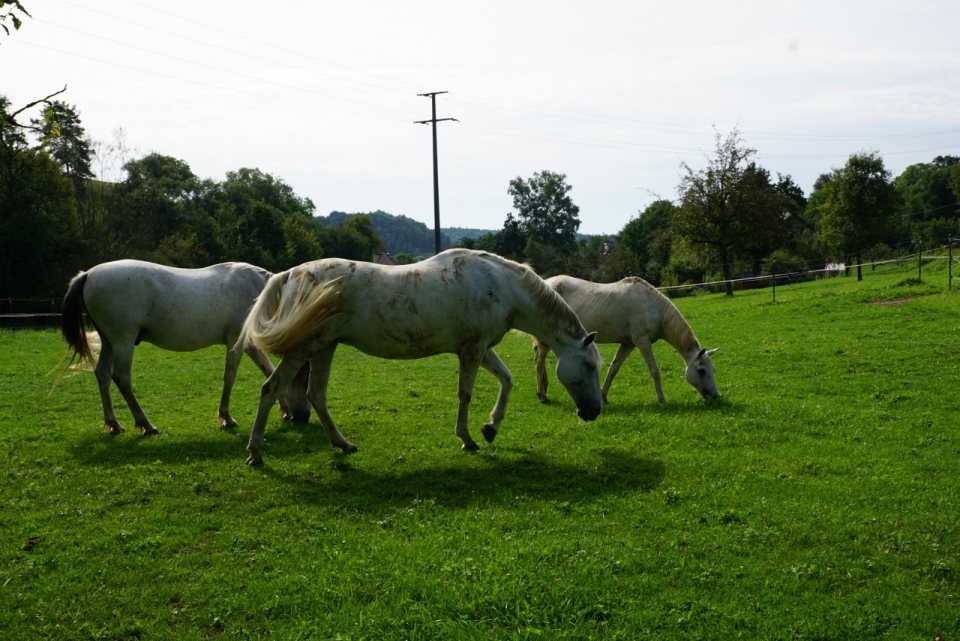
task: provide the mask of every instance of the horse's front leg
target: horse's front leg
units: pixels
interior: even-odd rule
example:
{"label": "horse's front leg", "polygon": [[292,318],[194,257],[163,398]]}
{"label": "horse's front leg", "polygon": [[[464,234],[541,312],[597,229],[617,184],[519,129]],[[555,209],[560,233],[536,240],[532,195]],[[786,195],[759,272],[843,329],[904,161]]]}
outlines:
{"label": "horse's front leg", "polygon": [[243,354],[243,348],[235,344],[237,340],[228,340],[228,346],[226,356],[223,379],[223,386],[221,398],[218,410],[218,419],[219,423],[222,428],[232,428],[238,425],[237,421],[231,416],[229,408],[230,399],[232,388],[235,382],[240,361]]}
{"label": "horse's front leg", "polygon": [[[262,372],[267,379],[273,374],[275,368],[267,356],[255,346],[251,344],[246,347],[245,352]],[[279,412],[281,419],[288,420],[291,416],[284,397],[281,393],[279,400]]]}
{"label": "horse's front leg", "polygon": [[608,393],[614,379],[622,365],[635,348],[633,345],[625,344],[621,344],[607,372],[601,391],[603,403],[608,403]]}
{"label": "horse's front leg", "polygon": [[483,352],[478,353],[462,353],[458,356],[460,361],[459,376],[459,386],[458,393],[459,403],[455,433],[462,442],[462,450],[479,450],[479,447],[469,434],[468,425],[468,413],[477,374],[480,364],[483,359]]}
{"label": "horse's front leg", "polygon": [[333,447],[339,448],[345,454],[356,452],[358,448],[344,438],[337,428],[327,409],[327,391],[331,365],[338,343],[334,342],[310,360],[308,396]]}
{"label": "horse's front leg", "polygon": [[658,367],[650,340],[645,337],[639,337],[635,340],[646,363],[654,383],[658,401],[662,404],[667,404],[667,399],[663,392],[660,372]]}
{"label": "horse's front leg", "polygon": [[550,351],[550,347],[538,339],[534,338],[535,361],[537,377],[537,396],[542,404],[549,404],[549,400],[547,396],[548,376],[546,366],[546,358]]}
{"label": "horse's front leg", "polygon": [[482,427],[482,433],[488,442],[492,443],[498,433],[500,424],[504,417],[509,395],[513,385],[512,374],[495,353],[493,349],[488,349],[481,364],[483,368],[492,373],[499,380],[500,388],[496,403],[490,415],[490,421]]}
{"label": "horse's front leg", "polygon": [[262,386],[259,404],[257,413],[247,449],[250,454],[246,461],[248,465],[261,465],[263,462],[261,453],[264,433],[269,412],[279,395],[281,390],[285,389],[293,379],[302,365],[304,361],[289,359],[285,357],[280,362],[273,373]]}

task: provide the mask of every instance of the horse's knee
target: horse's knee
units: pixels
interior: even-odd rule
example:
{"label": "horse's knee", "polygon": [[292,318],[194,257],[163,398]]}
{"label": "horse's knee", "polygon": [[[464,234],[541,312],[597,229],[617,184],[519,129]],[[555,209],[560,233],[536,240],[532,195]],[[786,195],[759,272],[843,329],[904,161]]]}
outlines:
{"label": "horse's knee", "polygon": [[472,397],[472,392],[465,390],[460,390],[458,394],[459,399],[461,403],[467,404],[471,403]]}

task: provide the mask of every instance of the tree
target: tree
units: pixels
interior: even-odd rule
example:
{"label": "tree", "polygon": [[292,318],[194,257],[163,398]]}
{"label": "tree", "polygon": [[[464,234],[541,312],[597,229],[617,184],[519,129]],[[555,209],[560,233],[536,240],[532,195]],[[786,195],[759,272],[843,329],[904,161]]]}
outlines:
{"label": "tree", "polygon": [[902,204],[903,200],[891,180],[891,174],[884,166],[883,160],[878,152],[860,152],[850,156],[845,166],[835,171],[833,180],[823,187],[825,191],[823,203],[819,206],[821,233],[824,243],[836,252],[856,256],[858,280],[862,280],[862,253],[871,247],[886,240]]}
{"label": "tree", "polygon": [[670,224],[673,215],[677,208],[672,202],[660,199],[650,204],[636,218],[632,218],[623,228],[616,237],[616,251],[628,251],[635,259],[640,271],[634,274],[640,276],[654,284],[659,285],[663,268],[669,263],[672,241]]}
{"label": "tree", "polygon": [[72,184],[61,172],[59,166],[46,151],[29,145],[22,126],[16,123],[15,115],[23,110],[9,114],[9,101],[0,95],[0,295],[21,297],[52,296],[60,294],[67,275],[76,268],[79,245]]}
{"label": "tree", "polygon": [[493,253],[513,260],[524,261],[524,252],[528,243],[527,236],[522,228],[521,222],[508,212],[503,228],[496,232],[489,232],[476,239],[473,248]]}
{"label": "tree", "polygon": [[561,251],[573,251],[576,246],[576,233],[581,222],[578,217],[579,209],[568,195],[572,187],[565,183],[566,175],[545,171],[535,173],[526,181],[519,176],[509,182],[508,194],[512,196],[522,232],[537,243],[555,248]]}
{"label": "tree", "polygon": [[909,166],[898,176],[894,182],[896,188],[904,200],[903,214],[909,216],[912,222],[925,221],[937,218],[952,218],[960,214],[960,208],[957,204],[957,198],[950,188],[950,178],[960,166],[960,158],[953,156],[938,156],[929,163],[920,163]]}
{"label": "tree", "polygon": [[324,256],[342,258],[359,261],[372,261],[383,244],[377,235],[370,217],[366,215],[355,215],[332,227],[319,227],[320,243],[323,249]]}
{"label": "tree", "polygon": [[[22,20],[18,13],[28,17],[32,17],[18,0],[0,0],[0,27],[5,31],[6,35],[10,36],[10,31],[6,24],[7,19],[9,18],[15,30],[19,30],[22,24]],[[11,8],[4,10],[4,6],[8,6]]]}
{"label": "tree", "polygon": [[673,217],[673,229],[675,234],[691,244],[706,245],[715,251],[720,261],[727,295],[733,295],[731,262],[738,251],[744,251],[759,238],[767,238],[771,229],[778,230],[784,206],[782,197],[771,188],[767,171],[747,162],[757,151],[746,147],[742,140],[738,129],[734,129],[724,141],[718,131],[715,136],[716,149],[713,157],[707,157],[707,168],[695,171],[684,162],[681,166],[685,172],[679,185],[680,206]]}

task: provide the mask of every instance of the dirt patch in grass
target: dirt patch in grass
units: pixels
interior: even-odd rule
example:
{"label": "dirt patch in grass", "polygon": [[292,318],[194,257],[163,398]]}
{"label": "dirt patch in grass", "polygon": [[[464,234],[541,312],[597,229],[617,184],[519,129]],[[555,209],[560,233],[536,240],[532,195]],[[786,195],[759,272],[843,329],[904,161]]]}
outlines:
{"label": "dirt patch in grass", "polygon": [[916,298],[934,295],[935,294],[917,294],[919,295],[901,297],[893,299],[869,301],[867,304],[885,306],[898,306],[909,300]]}

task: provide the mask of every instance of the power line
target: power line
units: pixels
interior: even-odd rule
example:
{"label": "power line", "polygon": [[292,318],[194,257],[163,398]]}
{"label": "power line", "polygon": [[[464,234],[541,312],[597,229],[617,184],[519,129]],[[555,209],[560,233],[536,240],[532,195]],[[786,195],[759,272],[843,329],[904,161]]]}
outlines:
{"label": "power line", "polygon": [[[393,92],[409,95],[407,91],[370,83],[292,65],[246,52],[226,47],[195,38],[157,28],[101,11],[73,3],[66,0],[58,0],[62,3],[145,29],[224,51],[234,54],[292,69],[351,83],[382,89]],[[34,21],[46,22],[35,18]]]}
{"label": "power line", "polygon": [[129,70],[205,87],[253,97],[281,102],[294,105],[359,116],[369,117],[398,122],[408,122],[398,118],[394,118],[372,114],[366,114],[285,99],[274,96],[269,96],[192,80],[158,72],[141,69],[127,65],[61,50],[29,42],[22,38],[7,40],[7,42],[39,48],[65,55],[100,63]]}
{"label": "power line", "polygon": [[134,45],[129,44],[69,27],[64,26],[40,19],[36,19],[39,22],[101,40],[166,58],[240,77],[321,96],[371,107],[390,110],[411,115],[415,112],[398,109],[346,98],[342,98],[334,95],[303,88],[274,81],[217,67],[203,63],[155,51]]}
{"label": "power line", "polygon": [[420,85],[393,79],[332,62],[293,50],[282,47],[221,28],[163,9],[154,6],[138,0],[126,0],[129,2],[140,5],[158,12],[173,16],[186,21],[236,37],[281,51],[297,55],[326,64],[391,82],[395,82],[420,89]]}

